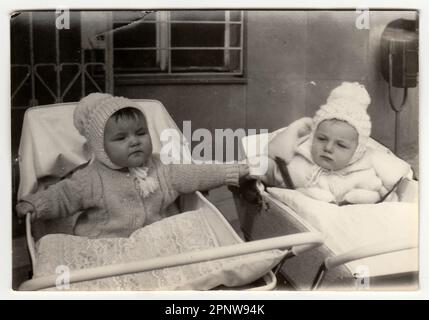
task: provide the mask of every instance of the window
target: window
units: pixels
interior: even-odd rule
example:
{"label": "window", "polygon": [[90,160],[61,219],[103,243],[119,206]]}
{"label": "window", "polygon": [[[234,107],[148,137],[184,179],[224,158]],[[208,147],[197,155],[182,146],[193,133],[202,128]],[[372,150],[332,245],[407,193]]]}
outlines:
{"label": "window", "polygon": [[161,77],[172,78],[176,77],[208,76],[239,77],[243,76],[243,11],[168,11],[146,12],[115,11],[113,15],[113,67],[115,78],[140,78]]}

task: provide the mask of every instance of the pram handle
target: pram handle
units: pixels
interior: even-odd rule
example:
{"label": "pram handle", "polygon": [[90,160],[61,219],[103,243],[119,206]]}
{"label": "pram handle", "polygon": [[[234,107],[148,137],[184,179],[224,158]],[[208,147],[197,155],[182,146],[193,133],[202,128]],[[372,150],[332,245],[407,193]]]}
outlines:
{"label": "pram handle", "polygon": [[[284,236],[219,247],[173,255],[165,257],[161,257],[113,265],[96,267],[80,270],[72,270],[70,273],[70,283],[78,282],[147,271],[163,268],[179,266],[242,255],[247,254],[276,249],[289,249],[295,246],[307,245],[308,249],[322,245],[324,240],[322,234],[315,232],[308,232]],[[50,275],[29,280],[20,285],[19,290],[29,291],[55,287],[58,275]]]}

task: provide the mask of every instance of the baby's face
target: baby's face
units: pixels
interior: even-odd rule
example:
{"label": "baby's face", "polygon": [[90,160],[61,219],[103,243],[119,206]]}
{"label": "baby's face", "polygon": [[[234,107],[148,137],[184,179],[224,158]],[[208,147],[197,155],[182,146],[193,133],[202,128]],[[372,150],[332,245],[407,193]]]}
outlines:
{"label": "baby's face", "polygon": [[311,154],[314,162],[321,167],[330,170],[340,170],[347,166],[353,156],[358,145],[358,134],[355,128],[346,122],[338,120],[325,120],[320,123],[314,134],[311,150]]}
{"label": "baby's face", "polygon": [[117,166],[130,168],[144,166],[152,153],[152,146],[151,139],[144,116],[142,116],[135,119],[129,118],[118,118],[110,117],[106,123],[104,135],[104,144],[105,150],[111,161]]}

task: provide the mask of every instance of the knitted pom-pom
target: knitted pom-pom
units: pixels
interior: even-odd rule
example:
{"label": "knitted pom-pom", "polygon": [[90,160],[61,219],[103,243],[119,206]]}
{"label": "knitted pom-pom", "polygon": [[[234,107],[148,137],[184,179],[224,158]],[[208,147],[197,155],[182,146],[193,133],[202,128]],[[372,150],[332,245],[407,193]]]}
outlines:
{"label": "knitted pom-pom", "polygon": [[87,126],[87,122],[92,111],[100,104],[104,101],[113,97],[109,94],[101,93],[92,93],[80,100],[74,112],[73,117],[74,125],[82,136],[84,136],[87,138],[86,128]]}
{"label": "knitted pom-pom", "polygon": [[365,87],[357,82],[344,82],[332,91],[328,97],[327,102],[330,103],[337,99],[346,100],[352,102],[361,106],[365,110],[367,109],[371,101],[370,97]]}

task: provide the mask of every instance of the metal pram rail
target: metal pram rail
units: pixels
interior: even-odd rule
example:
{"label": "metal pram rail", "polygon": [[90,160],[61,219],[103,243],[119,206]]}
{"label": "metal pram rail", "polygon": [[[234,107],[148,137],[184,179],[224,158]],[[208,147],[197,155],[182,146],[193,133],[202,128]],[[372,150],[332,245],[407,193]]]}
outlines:
{"label": "metal pram rail", "polygon": [[[72,270],[70,273],[70,283],[85,281],[140,272],[150,271],[155,269],[179,266],[212,260],[225,258],[275,249],[291,249],[295,247],[299,247],[308,250],[323,244],[323,236],[315,232],[309,232],[284,236],[261,240],[207,249],[194,252],[190,252],[138,261],[113,265],[96,267],[83,270]],[[55,286],[57,275],[50,275],[29,280],[20,285],[19,290],[28,291],[45,289]],[[27,237],[28,245],[32,261],[34,264],[36,252],[34,240],[31,235],[31,223],[30,214],[27,214],[26,219]]]}

